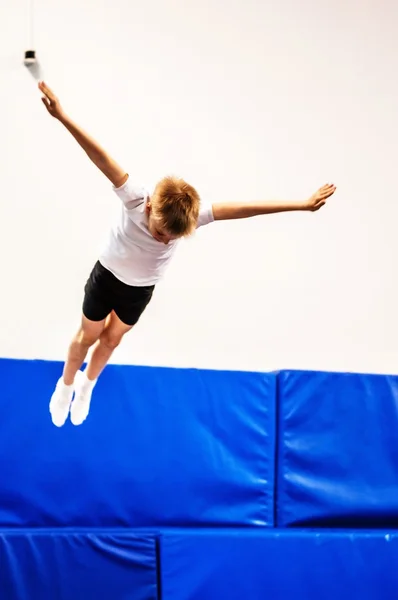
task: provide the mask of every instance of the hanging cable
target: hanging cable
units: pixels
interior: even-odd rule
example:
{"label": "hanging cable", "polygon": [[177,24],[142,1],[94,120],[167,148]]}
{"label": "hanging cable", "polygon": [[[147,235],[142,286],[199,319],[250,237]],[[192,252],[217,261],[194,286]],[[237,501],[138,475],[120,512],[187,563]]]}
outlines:
{"label": "hanging cable", "polygon": [[28,48],[31,50],[35,49],[34,48],[34,0],[28,0],[28,32],[29,30],[28,38],[29,36],[28,43]]}
{"label": "hanging cable", "polygon": [[36,53],[34,49],[34,4],[34,0],[27,0],[28,16],[27,14],[28,38],[28,48],[25,52],[24,62],[25,66],[30,67],[36,64]]}

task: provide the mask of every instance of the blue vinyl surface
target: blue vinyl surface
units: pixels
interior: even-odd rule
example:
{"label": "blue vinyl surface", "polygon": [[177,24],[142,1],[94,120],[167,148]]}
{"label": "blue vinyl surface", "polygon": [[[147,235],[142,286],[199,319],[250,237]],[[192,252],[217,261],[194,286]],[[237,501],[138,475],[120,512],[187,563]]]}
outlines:
{"label": "blue vinyl surface", "polygon": [[0,491],[0,527],[108,527],[236,525],[272,526],[274,513],[275,397],[276,375],[238,372],[206,371],[109,365],[94,390],[90,415],[83,425],[75,427],[69,422],[61,429],[52,425],[47,405],[63,366],[58,362],[4,360],[0,361]]}
{"label": "blue vinyl surface", "polygon": [[398,536],[385,532],[313,532],[294,530],[279,531],[273,530],[251,531],[230,531],[194,531],[164,532],[160,539],[161,588],[163,600],[267,600],[337,600],[396,600],[398,592]]}
{"label": "blue vinyl surface", "polygon": [[51,425],[48,402],[63,365],[58,362],[4,360],[0,360],[0,540],[0,600],[103,598],[113,600],[265,600],[336,600],[396,600],[398,593],[398,535],[390,529],[398,524],[398,377],[349,374],[286,371],[276,374],[117,366],[108,366],[96,387],[88,420],[78,428],[68,422],[61,430]]}
{"label": "blue vinyl surface", "polygon": [[0,600],[89,600],[98,598],[102,600],[154,600],[158,599],[156,540],[153,535],[130,532],[104,532],[34,531],[21,530],[12,532],[0,531]]}
{"label": "blue vinyl surface", "polygon": [[378,375],[287,371],[280,374],[278,380],[278,406],[279,420],[278,429],[276,521],[278,526],[368,527],[389,527],[398,525],[398,377]]}

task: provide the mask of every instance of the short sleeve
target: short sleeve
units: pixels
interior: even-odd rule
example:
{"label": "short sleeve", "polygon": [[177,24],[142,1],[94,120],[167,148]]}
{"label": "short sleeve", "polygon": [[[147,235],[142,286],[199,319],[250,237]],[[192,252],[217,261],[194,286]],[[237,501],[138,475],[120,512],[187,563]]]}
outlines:
{"label": "short sleeve", "polygon": [[122,186],[117,188],[113,185],[113,190],[123,203],[128,210],[134,209],[145,201],[148,195],[147,190],[142,186],[135,185],[131,180],[129,176],[127,180]]}
{"label": "short sleeve", "polygon": [[212,206],[211,204],[201,204],[197,224],[197,228],[208,224],[214,221],[214,217],[213,213]]}

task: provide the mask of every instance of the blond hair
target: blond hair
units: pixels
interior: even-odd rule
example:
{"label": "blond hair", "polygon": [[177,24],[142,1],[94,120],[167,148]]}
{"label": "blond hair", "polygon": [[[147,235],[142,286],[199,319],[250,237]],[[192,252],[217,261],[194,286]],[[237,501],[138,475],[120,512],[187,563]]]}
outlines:
{"label": "blond hair", "polygon": [[172,176],[167,176],[160,181],[156,187],[152,203],[152,214],[161,227],[171,235],[178,237],[188,236],[195,230],[199,214],[200,198],[196,190],[182,179]]}

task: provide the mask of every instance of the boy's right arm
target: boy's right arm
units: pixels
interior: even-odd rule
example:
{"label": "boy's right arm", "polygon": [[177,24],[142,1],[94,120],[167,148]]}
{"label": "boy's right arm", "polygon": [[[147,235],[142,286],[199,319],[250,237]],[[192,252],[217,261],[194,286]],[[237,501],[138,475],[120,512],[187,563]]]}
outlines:
{"label": "boy's right arm", "polygon": [[104,174],[113,184],[117,188],[124,184],[128,179],[128,175],[105,151],[97,142],[67,116],[63,110],[58,99],[49,87],[43,82],[39,82],[39,88],[43,94],[42,100],[48,111],[53,117],[60,121],[76,140],[92,161]]}

